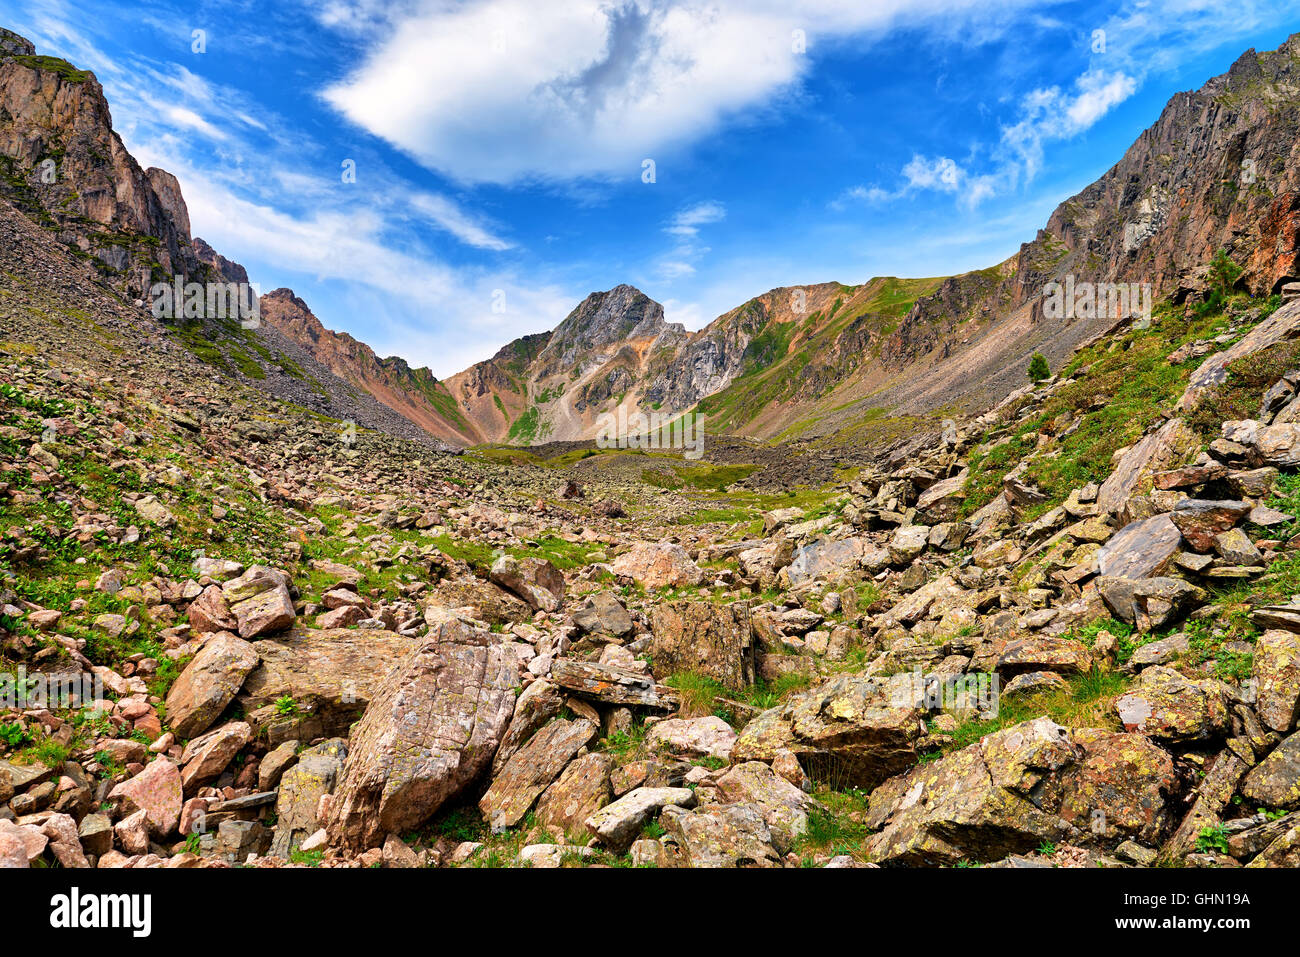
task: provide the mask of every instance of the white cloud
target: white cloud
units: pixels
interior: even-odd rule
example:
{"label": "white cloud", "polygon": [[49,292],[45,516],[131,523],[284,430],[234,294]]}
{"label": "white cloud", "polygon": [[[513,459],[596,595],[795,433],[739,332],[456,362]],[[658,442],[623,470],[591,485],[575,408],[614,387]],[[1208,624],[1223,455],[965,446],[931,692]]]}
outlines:
{"label": "white cloud", "polygon": [[499,251],[513,248],[513,244],[495,235],[481,222],[466,212],[451,200],[443,196],[420,192],[409,199],[410,205],[423,214],[436,225],[466,244],[478,248]]}
{"label": "white cloud", "polygon": [[1027,179],[1031,179],[1040,171],[1043,161],[1043,144],[1048,141],[1069,139],[1090,128],[1115,106],[1132,96],[1138,88],[1138,79],[1121,71],[1111,72],[1099,69],[1090,69],[1075,80],[1073,92],[1065,93],[1058,87],[1034,90],[1023,99],[1020,120],[1002,130],[1002,144],[1010,150],[1023,168]]}
{"label": "white cloud", "polygon": [[[698,139],[736,113],[760,106],[794,87],[812,62],[799,47],[796,30],[813,41],[883,30],[898,23],[940,19],[949,31],[968,21],[996,20],[1009,7],[1040,6],[1045,0],[802,0],[677,0],[673,2],[586,0],[544,4],[529,0],[486,0],[456,5],[428,0],[397,18],[360,68],[322,94],[344,116],[429,166],[464,182],[562,181],[579,177],[638,177],[644,157],[657,160]],[[350,24],[362,19],[369,4],[352,2],[335,15]]]}

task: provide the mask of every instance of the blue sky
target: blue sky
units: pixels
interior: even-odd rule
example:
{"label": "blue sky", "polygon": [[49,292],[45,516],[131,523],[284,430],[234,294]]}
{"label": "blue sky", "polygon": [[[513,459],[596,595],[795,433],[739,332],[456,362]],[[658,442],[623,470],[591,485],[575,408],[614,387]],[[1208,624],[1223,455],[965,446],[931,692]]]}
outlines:
{"label": "blue sky", "polygon": [[695,328],[768,288],[832,280],[855,284],[876,275],[937,276],[993,265],[1031,238],[1056,205],[1108,169],[1175,92],[1198,87],[1248,48],[1273,49],[1300,26],[1300,10],[1281,0],[1106,0],[1086,3],[1031,0],[375,0],[41,0],[0,0],[0,22],[100,77],[118,129],[137,160],[175,172],[182,182],[195,233],[244,266],[261,289],[291,286],[326,323],[445,377],[488,355],[514,336],[551,328],[587,293],[629,281],[666,306],[668,318]]}

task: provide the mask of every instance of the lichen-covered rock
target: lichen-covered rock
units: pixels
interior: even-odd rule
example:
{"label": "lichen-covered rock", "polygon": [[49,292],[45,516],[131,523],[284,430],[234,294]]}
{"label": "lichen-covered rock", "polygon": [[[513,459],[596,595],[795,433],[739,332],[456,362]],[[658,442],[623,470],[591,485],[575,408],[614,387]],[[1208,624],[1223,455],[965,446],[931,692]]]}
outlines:
{"label": "lichen-covered rock", "polygon": [[695,807],[696,795],[690,788],[664,787],[637,787],[602,808],[587,818],[584,824],[600,843],[607,847],[620,851],[628,846],[650,817],[669,805],[686,808]]}
{"label": "lichen-covered rock", "polygon": [[993,861],[1071,836],[1075,829],[1058,815],[1061,793],[1060,772],[1076,764],[1081,755],[1068,730],[1043,717],[992,734],[972,745],[892,779],[871,794],[867,825],[880,831],[865,842],[868,855],[873,862],[913,865],[952,865],[962,860]]}
{"label": "lichen-covered rock", "polygon": [[1060,815],[1064,820],[1100,839],[1117,842],[1128,837],[1148,846],[1157,845],[1172,824],[1172,800],[1177,784],[1177,777],[1171,756],[1141,734],[1129,733],[1118,734],[1088,729],[1073,731],[1074,741],[1082,746],[1084,757],[1066,773]]}
{"label": "lichen-covered rock", "polygon": [[491,632],[448,613],[392,672],[366,710],[351,739],[351,750],[333,801],[327,828],[331,845],[357,850],[380,846],[388,833],[401,833],[423,822],[448,800],[457,796],[489,766],[510,721],[519,684],[516,656]]}
{"label": "lichen-covered rock", "polygon": [[906,674],[897,679],[882,679],[850,674],[838,677],[792,697],[784,703],[755,717],[742,730],[731,755],[735,761],[757,760],[770,762],[782,749],[792,751],[812,777],[828,775],[855,787],[871,788],[917,761],[916,743],[921,733],[920,693]]}
{"label": "lichen-covered rock", "polygon": [[536,558],[517,558],[504,554],[495,560],[490,571],[490,579],[523,599],[535,610],[554,611],[559,608],[564,596],[565,584],[563,574],[548,560]]}
{"label": "lichen-covered rock", "polygon": [[682,546],[667,542],[653,543],[640,542],[633,545],[629,551],[617,557],[611,566],[615,575],[632,579],[647,589],[653,589],[699,585],[703,578],[703,573]]}
{"label": "lichen-covered rock", "polygon": [[742,602],[724,605],[698,601],[679,601],[655,605],[651,617],[653,632],[652,657],[654,673],[658,677],[684,672],[696,673],[715,680],[729,690],[739,691],[753,683],[756,677],[756,661],[755,644],[748,603]]}
{"label": "lichen-covered rock", "polygon": [[1176,742],[1198,741],[1221,737],[1229,730],[1229,717],[1227,695],[1221,684],[1215,680],[1194,681],[1165,666],[1154,666],[1142,671],[1137,687],[1116,700],[1116,709],[1126,730],[1137,731],[1154,738]]}
{"label": "lichen-covered rock", "polygon": [[711,715],[697,718],[670,718],[655,723],[649,730],[645,739],[648,747],[654,750],[664,751],[690,758],[711,758],[725,761],[729,759],[738,735],[724,719]]}
{"label": "lichen-covered rock", "polygon": [[589,596],[574,609],[571,614],[575,624],[585,632],[608,634],[617,637],[622,637],[633,632],[633,622],[625,606],[616,596],[609,592],[602,591]]}
{"label": "lichen-covered rock", "polygon": [[322,796],[334,791],[348,753],[347,742],[337,737],[312,746],[299,753],[296,763],[281,774],[276,802],[276,823],[269,852],[274,856],[286,858],[308,837],[319,829],[318,810]]}
{"label": "lichen-covered rock", "polygon": [[807,831],[809,811],[824,809],[800,788],[784,778],[769,765],[761,762],[752,761],[735,765],[716,779],[719,796],[724,802],[753,805],[759,809],[771,833],[771,841],[780,853],[786,853],[793,849],[798,840]]}
{"label": "lichen-covered rock", "polygon": [[687,810],[679,807],[666,807],[661,815],[661,821],[667,833],[666,839],[677,845],[687,866],[700,868],[780,867],[781,859],[772,842],[772,835],[759,808],[748,804],[728,804]]}
{"label": "lichen-covered rock", "polygon": [[555,719],[541,728],[506,762],[478,803],[478,807],[491,827],[497,831],[518,825],[537,799],[556,778],[572,758],[595,737],[598,728],[593,722],[580,718],[575,720]]}
{"label": "lichen-covered rock", "polygon": [[1120,529],[1098,550],[1095,559],[1098,571],[1102,576],[1135,579],[1157,576],[1167,570],[1180,548],[1182,535],[1166,513],[1132,522]]}
{"label": "lichen-covered rock", "polygon": [[1256,686],[1256,711],[1261,721],[1272,730],[1285,734],[1294,728],[1300,716],[1300,635],[1287,630],[1269,629],[1256,641],[1253,664],[1253,675]]}
{"label": "lichen-covered rock", "polygon": [[144,810],[153,836],[162,838],[172,834],[177,828],[184,799],[181,774],[174,763],[166,756],[159,756],[137,775],[115,786],[109,793],[110,800],[121,800],[123,812],[130,814],[137,810]]}
{"label": "lichen-covered rock", "polygon": [[1028,672],[1047,671],[1065,674],[1079,674],[1089,672],[1095,665],[1094,657],[1086,645],[1076,640],[1057,638],[1030,638],[1014,641],[1007,645],[998,661],[998,671],[1010,676]]}
{"label": "lichen-covered rock", "polygon": [[1300,731],[1285,739],[1245,776],[1241,790],[1244,795],[1262,805],[1274,808],[1294,809],[1300,806]]}

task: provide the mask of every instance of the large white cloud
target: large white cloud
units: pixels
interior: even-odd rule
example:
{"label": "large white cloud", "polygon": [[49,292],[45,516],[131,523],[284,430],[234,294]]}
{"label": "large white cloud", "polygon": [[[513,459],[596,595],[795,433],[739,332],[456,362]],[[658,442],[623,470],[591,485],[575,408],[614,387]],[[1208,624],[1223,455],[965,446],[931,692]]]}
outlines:
{"label": "large white cloud", "polygon": [[[570,0],[562,4],[520,0],[483,0],[462,4],[430,0],[395,18],[360,68],[322,93],[342,115],[436,170],[465,182],[511,183],[521,180],[563,180],[588,176],[639,177],[643,159],[655,159],[705,135],[731,115],[769,102],[796,83],[810,64],[808,52],[818,41],[883,29],[902,21],[931,20],[942,14],[948,30],[961,20],[996,17],[1002,7],[1047,6],[1047,0],[666,0]],[[369,3],[335,3],[327,23],[366,17]]]}

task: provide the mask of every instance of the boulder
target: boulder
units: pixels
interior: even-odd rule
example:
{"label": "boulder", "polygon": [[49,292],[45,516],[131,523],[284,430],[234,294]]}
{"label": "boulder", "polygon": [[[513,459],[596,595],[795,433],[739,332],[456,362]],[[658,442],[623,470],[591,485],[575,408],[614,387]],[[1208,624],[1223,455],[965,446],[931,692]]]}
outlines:
{"label": "boulder", "polygon": [[251,567],[240,576],[221,585],[223,595],[238,623],[238,634],[246,640],[289,628],[296,618],[289,588],[291,580],[285,572],[265,566],[256,565]]}
{"label": "boulder", "polygon": [[300,847],[303,841],[319,829],[318,810],[323,796],[334,792],[348,754],[347,742],[340,738],[335,738],[314,745],[302,751],[295,764],[282,773],[276,798],[276,823],[270,847],[270,855],[287,859],[293,850]]}
{"label": "boulder", "polygon": [[238,627],[238,623],[223,595],[221,587],[215,584],[207,586],[190,605],[186,614],[192,630],[195,634],[203,634],[226,631],[235,631]]}
{"label": "boulder", "polygon": [[1126,730],[1139,732],[1156,739],[1179,743],[1206,740],[1221,737],[1229,730],[1228,696],[1220,683],[1212,680],[1194,681],[1165,666],[1153,666],[1142,671],[1137,687],[1116,700],[1116,709]]}
{"label": "boulder", "polygon": [[1241,790],[1244,796],[1264,806],[1291,810],[1300,807],[1300,732],[1288,736],[1262,761],[1245,776]]}
{"label": "boulder", "polygon": [[921,555],[927,547],[930,531],[929,526],[919,525],[897,527],[887,546],[892,562],[897,565],[907,565]]}
{"label": "boulder", "polygon": [[662,677],[681,672],[692,672],[715,680],[730,691],[739,691],[754,683],[756,676],[755,644],[748,603],[742,602],[726,605],[697,601],[680,601],[655,605],[651,615],[653,638],[651,654],[655,676]]}
{"label": "boulder", "polygon": [[719,797],[725,802],[751,805],[758,808],[772,834],[771,842],[782,853],[788,853],[807,830],[809,812],[824,809],[799,787],[782,776],[768,764],[752,761],[736,765],[716,779]]}
{"label": "boulder", "polygon": [[657,683],[647,674],[620,667],[569,658],[558,658],[553,662],[550,678],[555,684],[583,699],[606,705],[637,707],[658,711],[676,711],[682,701],[674,689]]}
{"label": "boulder", "polygon": [[371,702],[351,738],[351,750],[331,807],[327,828],[331,844],[359,851],[379,846],[388,833],[403,832],[422,823],[449,800],[461,794],[490,765],[512,715],[519,682],[516,657],[504,643],[488,631],[448,613],[393,670]]}
{"label": "boulder", "polygon": [[727,722],[721,718],[711,715],[697,718],[672,718],[657,722],[649,729],[645,739],[647,746],[653,749],[691,758],[711,758],[725,761],[729,759],[738,735]]}
{"label": "boulder", "polygon": [[496,625],[508,625],[525,621],[532,617],[533,611],[531,606],[511,592],[492,582],[467,575],[440,580],[431,591],[426,617],[432,615],[437,618],[444,614],[447,609],[466,609],[469,616]]}
{"label": "boulder", "polygon": [[554,719],[544,726],[506,762],[478,803],[478,807],[495,832],[512,827],[521,821],[541,794],[547,789],[573,757],[595,737],[598,725],[582,718],[574,720]]}
{"label": "boulder", "polygon": [[167,695],[167,719],[172,730],[181,738],[190,738],[208,729],[236,696],[248,675],[259,662],[258,654],[253,645],[229,633],[220,633],[208,641],[177,679]]}
{"label": "boulder", "polygon": [[647,589],[672,588],[698,585],[703,580],[703,573],[682,546],[667,542],[653,543],[640,542],[633,545],[629,551],[617,557],[612,564],[612,571],[616,576],[630,578]]}
{"label": "boulder", "polygon": [[1062,771],[1075,765],[1082,756],[1069,731],[1046,718],[1039,718],[996,732],[967,747],[894,778],[873,792],[866,824],[880,832],[868,838],[864,847],[872,862],[911,865],[954,865],[961,861],[990,862],[1035,848],[1045,841],[1069,839],[1076,830],[1059,816],[1059,779]]}
{"label": "boulder", "polygon": [[734,761],[757,760],[771,762],[782,749],[794,753],[811,776],[829,778],[850,786],[871,788],[917,761],[916,745],[921,732],[920,692],[906,674],[889,680],[847,673],[792,697],[782,704],[758,715],[742,729],[731,756]]}
{"label": "boulder", "polygon": [[1097,589],[1107,607],[1117,619],[1136,625],[1144,633],[1172,622],[1203,602],[1205,595],[1203,590],[1181,579],[1159,577],[1138,580],[1104,577],[1097,580]]}
{"label": "boulder", "polygon": [[1193,550],[1203,553],[1212,551],[1215,547],[1216,537],[1232,528],[1249,514],[1252,507],[1249,502],[1233,500],[1215,500],[1185,499],[1177,504],[1169,517]]}
{"label": "boulder", "polygon": [[181,758],[181,779],[183,790],[190,793],[198,786],[218,777],[226,768],[237,753],[252,740],[252,729],[248,723],[240,721],[229,723],[192,740],[186,745]]}
{"label": "boulder", "polygon": [[623,637],[633,632],[633,622],[626,608],[616,596],[609,592],[599,592],[586,598],[571,612],[574,623],[585,632],[607,634],[617,637]]}
{"label": "boulder", "polygon": [[1097,570],[1102,576],[1134,579],[1145,578],[1160,575],[1169,565],[1178,552],[1181,544],[1181,533],[1166,513],[1132,522],[1115,533],[1096,553]]}
{"label": "boulder", "polygon": [[129,814],[139,810],[145,811],[150,830],[155,837],[163,838],[175,832],[180,819],[181,810],[184,799],[181,774],[174,763],[167,756],[159,756],[137,775],[115,786],[109,793],[109,799],[122,801],[122,810]]}
{"label": "boulder", "polygon": [[759,808],[748,804],[730,804],[702,807],[691,810],[675,807],[666,807],[660,817],[669,840],[676,844],[686,865],[696,868],[779,867],[782,859],[773,844],[772,832],[767,825]]}
{"label": "boulder", "polygon": [[1127,838],[1152,846],[1158,844],[1172,824],[1173,800],[1179,780],[1171,756],[1141,734],[1108,732],[1085,729],[1073,732],[1074,740],[1083,747],[1083,758],[1064,776],[1064,790],[1060,813],[1064,820],[1102,840],[1116,842]]}
{"label": "boulder", "polygon": [[1098,492],[1096,503],[1100,511],[1111,513],[1122,513],[1132,496],[1149,493],[1153,486],[1153,478],[1156,473],[1171,470],[1182,464],[1200,448],[1200,440],[1181,418],[1174,418],[1143,437],[1124,454]]}
{"label": "boulder", "polygon": [[1300,636],[1291,631],[1270,628],[1256,641],[1252,672],[1256,687],[1256,711],[1260,720],[1272,730],[1284,734],[1292,730],[1300,718]]}
{"label": "boulder", "polygon": [[640,832],[644,824],[654,815],[667,806],[690,808],[696,805],[696,793],[689,788],[661,787],[637,787],[625,794],[588,817],[584,823],[587,828],[601,844],[617,851],[624,850]]}
{"label": "boulder", "polygon": [[791,586],[797,586],[809,581],[820,579],[833,579],[857,567],[868,543],[861,538],[831,539],[816,539],[793,550],[786,571]]}
{"label": "boulder", "polygon": [[536,818],[541,825],[559,827],[566,833],[581,833],[584,822],[612,800],[610,777],[614,760],[605,753],[591,753],[573,760],[537,800]]}
{"label": "boulder", "polygon": [[553,611],[558,609],[564,597],[565,584],[563,574],[548,560],[533,557],[520,559],[507,555],[502,555],[493,562],[489,576],[492,581],[511,591],[529,604],[534,610]]}
{"label": "boulder", "polygon": [[997,670],[1011,677],[1026,672],[1055,672],[1063,674],[1083,674],[1093,669],[1095,662],[1091,651],[1081,641],[1059,638],[1031,638],[1010,642],[998,660]]}

